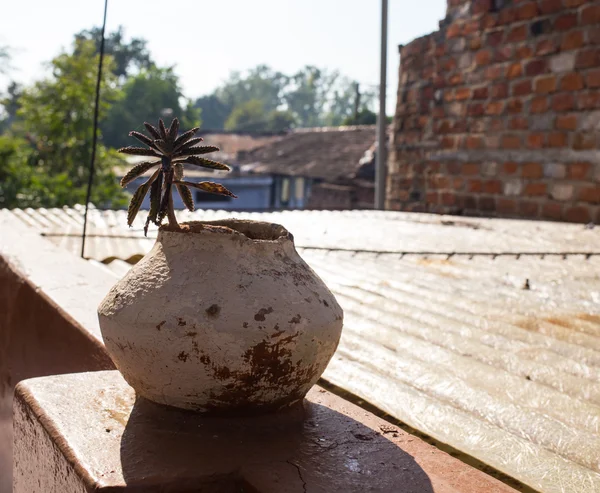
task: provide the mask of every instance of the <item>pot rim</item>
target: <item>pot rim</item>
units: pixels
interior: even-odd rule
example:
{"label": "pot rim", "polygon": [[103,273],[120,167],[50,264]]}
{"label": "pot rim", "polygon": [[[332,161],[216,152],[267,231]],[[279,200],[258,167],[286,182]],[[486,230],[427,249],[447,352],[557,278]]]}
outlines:
{"label": "pot rim", "polygon": [[159,227],[159,235],[165,234],[200,235],[208,234],[222,236],[233,236],[238,237],[255,242],[279,243],[287,240],[293,242],[293,235],[283,226],[279,224],[264,221],[260,221],[232,218],[217,220],[203,220],[191,221],[180,223],[178,229],[166,224]]}

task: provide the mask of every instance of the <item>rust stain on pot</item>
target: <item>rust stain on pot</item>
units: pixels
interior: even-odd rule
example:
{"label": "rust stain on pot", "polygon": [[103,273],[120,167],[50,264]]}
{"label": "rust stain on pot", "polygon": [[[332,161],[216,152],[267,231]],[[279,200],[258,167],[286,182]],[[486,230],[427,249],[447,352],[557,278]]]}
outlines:
{"label": "rust stain on pot", "polygon": [[589,314],[585,313],[582,313],[577,315],[577,319],[578,318],[582,320],[597,324],[600,324],[600,315]]}
{"label": "rust stain on pot", "polygon": [[181,361],[186,362],[189,357],[189,354],[184,351],[181,351],[178,355],[178,359]]}
{"label": "rust stain on pot", "polygon": [[243,322],[243,328],[248,328],[248,322]]}
{"label": "rust stain on pot", "polygon": [[193,337],[197,335],[197,332],[190,331],[185,334],[185,335],[189,337]]}
{"label": "rust stain on pot", "polygon": [[211,317],[217,317],[219,314],[221,309],[219,305],[215,304],[213,304],[208,308],[206,309],[206,313]]}
{"label": "rust stain on pot", "polygon": [[162,327],[166,322],[164,319],[163,321],[162,321],[158,324],[156,325],[156,329],[160,331]]}
{"label": "rust stain on pot", "polygon": [[199,358],[200,362],[207,366],[211,364],[211,360],[209,356],[204,354],[202,354]]}
{"label": "rust stain on pot", "polygon": [[178,318],[178,326],[183,326],[187,325],[187,323],[183,318],[179,317]]}
{"label": "rust stain on pot", "polygon": [[272,307],[268,307],[270,308],[261,308],[258,313],[256,313],[254,317],[255,321],[265,321],[265,315],[272,313],[274,311]]}
{"label": "rust stain on pot", "polygon": [[298,314],[292,318],[288,323],[292,324],[296,324],[300,323],[301,319],[301,316],[302,315]]}

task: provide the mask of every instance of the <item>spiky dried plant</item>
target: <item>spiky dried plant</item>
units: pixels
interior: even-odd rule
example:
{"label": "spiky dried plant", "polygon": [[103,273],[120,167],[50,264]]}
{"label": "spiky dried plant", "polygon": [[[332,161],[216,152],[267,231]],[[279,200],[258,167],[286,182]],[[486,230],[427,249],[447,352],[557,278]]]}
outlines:
{"label": "spiky dried plant", "polygon": [[200,128],[194,128],[179,135],[179,120],[175,118],[167,129],[161,118],[157,128],[147,122],[143,123],[151,137],[134,130],[128,134],[149,147],[124,147],[117,151],[125,154],[151,157],[159,159],[142,162],[134,166],[122,179],[120,183],[123,187],[156,166],[160,167],[134,193],[129,206],[127,222],[131,226],[146,195],[150,190],[150,211],[144,227],[144,235],[146,235],[150,221],[159,226],[167,215],[169,226],[179,228],[173,206],[172,187],[175,186],[185,205],[190,211],[194,211],[194,201],[189,186],[211,193],[238,198],[221,184],[208,181],[196,183],[183,180],[185,164],[216,170],[231,170],[227,165],[199,156],[217,151],[219,147],[196,145],[204,140],[199,137],[193,137]]}

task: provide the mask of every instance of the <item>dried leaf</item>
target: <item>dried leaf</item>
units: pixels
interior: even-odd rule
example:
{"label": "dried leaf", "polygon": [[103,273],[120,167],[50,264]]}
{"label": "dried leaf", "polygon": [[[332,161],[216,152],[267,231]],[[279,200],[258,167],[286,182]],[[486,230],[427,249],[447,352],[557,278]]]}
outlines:
{"label": "dried leaf", "polygon": [[185,149],[199,143],[203,141],[204,139],[200,137],[196,137],[191,139],[179,146],[178,151]]}
{"label": "dried leaf", "polygon": [[187,209],[194,212],[194,203],[192,194],[190,190],[187,186],[183,185],[177,184],[176,187]]}
{"label": "dried leaf", "polygon": [[175,140],[177,136],[179,129],[179,120],[176,118],[174,118],[171,123],[167,131],[168,137],[171,142]]}
{"label": "dried leaf", "polygon": [[184,173],[184,168],[182,164],[178,163],[174,165],[174,179],[179,181],[183,179]]}
{"label": "dried leaf", "polygon": [[155,181],[160,171],[161,170],[157,170],[150,178],[149,180],[144,183],[135,191],[130,203],[128,210],[128,214],[127,218],[128,226],[132,227],[131,226],[141,206],[145,196],[152,183]]}
{"label": "dried leaf", "polygon": [[126,154],[146,156],[150,156],[161,157],[161,155],[153,149],[138,147],[128,146],[130,147],[126,147],[118,149],[118,152]]}
{"label": "dried leaf", "polygon": [[163,119],[159,119],[159,126],[160,138],[166,141],[167,139],[167,134]]}
{"label": "dried leaf", "polygon": [[215,146],[210,146],[196,146],[185,148],[186,149],[181,149],[174,153],[174,157],[186,156],[190,156],[209,153],[219,151],[219,148]]}
{"label": "dried leaf", "polygon": [[168,212],[169,202],[171,199],[171,191],[173,180],[174,170],[171,168],[165,175],[164,180],[165,182],[163,195],[160,203],[158,215],[156,223],[159,226]]}
{"label": "dried leaf", "polygon": [[120,184],[123,188],[124,187],[153,167],[159,164],[161,161],[146,161],[148,162],[143,162],[136,165],[121,179]]}
{"label": "dried leaf", "polygon": [[230,171],[230,167],[223,163],[195,156],[188,156],[190,157],[180,158],[174,161],[176,163],[189,164],[206,168],[211,169]]}
{"label": "dried leaf", "polygon": [[147,122],[144,122],[144,125],[148,131],[154,139],[158,139],[161,138],[160,134],[157,128]]}
{"label": "dried leaf", "polygon": [[175,181],[174,183],[177,185],[184,185],[202,190],[210,193],[229,196],[234,198],[238,197],[235,195],[225,187],[220,184],[212,182],[201,182],[197,183],[185,181]]}
{"label": "dried leaf", "polygon": [[158,175],[157,179],[153,182],[150,191],[150,208],[149,212],[144,228],[144,235],[147,236],[148,227],[150,222],[156,223],[158,213],[160,204],[162,187],[163,179],[162,180],[163,174],[161,170]]}
{"label": "dried leaf", "polygon": [[155,148],[154,141],[150,138],[145,135],[145,134],[135,131],[131,131],[129,134],[130,137],[133,137],[137,139],[143,143],[153,148]]}
{"label": "dried leaf", "polygon": [[193,137],[195,134],[199,129],[199,127],[195,127],[195,128],[185,132],[176,139],[173,145],[173,149],[175,150],[177,149],[183,144]]}

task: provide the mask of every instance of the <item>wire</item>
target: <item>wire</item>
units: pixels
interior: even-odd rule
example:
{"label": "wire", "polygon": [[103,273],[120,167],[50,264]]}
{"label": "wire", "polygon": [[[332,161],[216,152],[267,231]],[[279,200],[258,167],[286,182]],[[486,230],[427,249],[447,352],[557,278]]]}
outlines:
{"label": "wire", "polygon": [[104,1],[104,11],[101,38],[97,77],[95,95],[94,118],[93,127],[92,150],[85,207],[81,252],[81,257],[84,259],[87,224],[88,209],[90,201],[94,175],[97,140],[97,134],[100,92],[105,43],[105,29],[106,25],[108,0]]}

